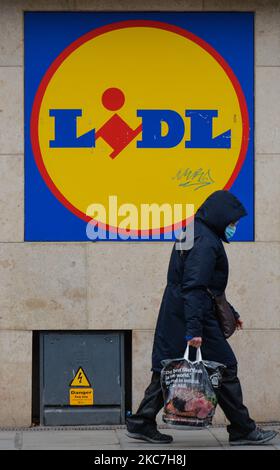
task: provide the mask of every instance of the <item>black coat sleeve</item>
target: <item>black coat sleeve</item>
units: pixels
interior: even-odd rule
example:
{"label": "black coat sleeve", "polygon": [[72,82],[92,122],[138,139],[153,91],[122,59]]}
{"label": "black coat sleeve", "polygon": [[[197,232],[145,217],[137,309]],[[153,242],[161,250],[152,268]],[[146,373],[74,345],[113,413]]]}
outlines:
{"label": "black coat sleeve", "polygon": [[217,245],[207,238],[200,235],[194,242],[194,244],[190,251],[185,255],[183,276],[181,290],[184,302],[184,316],[186,324],[186,335],[194,337],[202,337],[202,327],[203,313],[205,310],[205,305],[209,303],[209,295],[206,290],[213,274],[215,268],[218,250]]}

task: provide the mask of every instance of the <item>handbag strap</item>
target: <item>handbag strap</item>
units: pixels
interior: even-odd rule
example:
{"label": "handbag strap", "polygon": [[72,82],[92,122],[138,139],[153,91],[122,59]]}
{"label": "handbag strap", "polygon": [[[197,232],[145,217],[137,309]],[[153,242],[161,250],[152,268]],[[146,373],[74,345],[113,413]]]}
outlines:
{"label": "handbag strap", "polygon": [[213,300],[215,300],[215,297],[211,290],[208,288],[207,287],[207,291],[210,295]]}
{"label": "handbag strap", "polygon": [[194,361],[190,361],[189,358],[189,345],[188,343],[185,351],[184,358],[184,359],[189,362],[194,363],[198,362],[202,362],[201,348],[197,348],[196,353],[196,360]]}

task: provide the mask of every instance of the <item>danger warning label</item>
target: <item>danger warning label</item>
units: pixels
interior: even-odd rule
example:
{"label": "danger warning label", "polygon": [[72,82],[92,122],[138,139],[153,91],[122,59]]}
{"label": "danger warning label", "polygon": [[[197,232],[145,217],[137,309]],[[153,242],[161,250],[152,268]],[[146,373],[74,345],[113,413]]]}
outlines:
{"label": "danger warning label", "polygon": [[70,387],[90,387],[91,385],[82,367],[79,367],[79,368],[75,376],[71,382],[70,385]]}
{"label": "danger warning label", "polygon": [[93,405],[94,401],[94,397],[93,390],[92,388],[83,389],[77,388],[72,388],[74,389],[70,389],[70,396],[69,401],[71,406]]}
{"label": "danger warning label", "polygon": [[[71,387],[69,391],[69,404],[72,406],[82,406],[93,405],[94,401],[94,395],[93,388],[91,388],[91,383],[87,377],[85,372],[82,367],[79,367],[77,372],[73,379],[69,385]],[[74,376],[74,370],[73,373]]]}

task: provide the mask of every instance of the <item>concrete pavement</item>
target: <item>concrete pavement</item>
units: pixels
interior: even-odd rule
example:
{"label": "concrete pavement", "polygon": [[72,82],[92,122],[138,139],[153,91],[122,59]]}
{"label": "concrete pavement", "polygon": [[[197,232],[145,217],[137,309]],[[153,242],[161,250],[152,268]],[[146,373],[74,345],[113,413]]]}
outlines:
{"label": "concrete pavement", "polygon": [[[125,435],[125,427],[96,427],[60,428],[44,428],[40,427],[27,429],[3,430],[0,429],[0,450],[53,450],[57,449],[62,450],[136,450],[188,450],[192,449],[225,450],[229,449],[236,450],[242,449],[273,450],[280,450],[280,434],[266,446],[254,446],[230,447],[228,444],[226,429],[221,427],[213,427],[209,429],[198,431],[186,431],[165,429],[161,429],[161,431],[172,435],[174,439],[173,443],[165,446],[149,444],[139,440],[135,440],[130,438]],[[268,428],[280,431],[280,425],[268,426]]]}

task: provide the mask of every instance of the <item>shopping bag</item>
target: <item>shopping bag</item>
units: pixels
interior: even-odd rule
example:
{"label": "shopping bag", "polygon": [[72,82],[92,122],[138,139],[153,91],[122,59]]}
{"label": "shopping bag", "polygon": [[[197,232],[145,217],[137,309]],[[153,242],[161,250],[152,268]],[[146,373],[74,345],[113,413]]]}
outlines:
{"label": "shopping bag", "polygon": [[197,349],[195,361],[189,361],[189,345],[187,347],[183,358],[161,361],[163,367],[160,378],[164,401],[164,406],[163,421],[167,424],[173,427],[194,428],[201,429],[211,425],[217,403],[217,397],[216,393],[221,383],[222,377],[222,372],[225,366],[216,362],[202,360],[201,352],[200,348]]}

